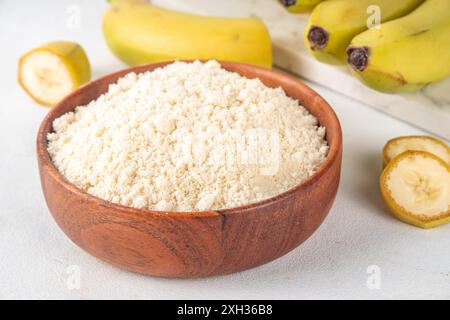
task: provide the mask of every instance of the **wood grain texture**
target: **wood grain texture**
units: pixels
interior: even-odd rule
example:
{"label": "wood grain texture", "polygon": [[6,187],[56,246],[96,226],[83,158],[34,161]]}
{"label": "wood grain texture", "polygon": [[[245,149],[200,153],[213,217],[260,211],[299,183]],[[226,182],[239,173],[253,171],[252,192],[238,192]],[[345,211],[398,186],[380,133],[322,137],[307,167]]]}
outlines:
{"label": "wood grain texture", "polygon": [[327,130],[327,138],[330,148],[326,160],[314,175],[296,187],[274,198],[242,207],[217,211],[197,212],[161,212],[129,208],[106,201],[83,192],[68,182],[54,167],[47,151],[47,134],[52,131],[52,122],[56,118],[80,105],[86,104],[106,91],[109,85],[128,72],[142,72],[164,66],[170,62],[165,62],[126,69],[106,76],[85,85],[68,96],[50,111],[41,125],[37,138],[37,154],[42,188],[48,207],[58,225],[71,240],[86,251],[103,260],[128,270],[155,276],[187,278],[208,276],[235,272],[258,266],[284,255],[306,240],[320,225],[330,210],[338,189],[342,154],[342,135],[339,122],[334,112],[324,99],[307,86],[294,78],[279,72],[239,63],[220,62],[224,68],[250,78],[259,78],[266,85],[272,87],[282,87],[288,95],[296,99],[312,113]]}

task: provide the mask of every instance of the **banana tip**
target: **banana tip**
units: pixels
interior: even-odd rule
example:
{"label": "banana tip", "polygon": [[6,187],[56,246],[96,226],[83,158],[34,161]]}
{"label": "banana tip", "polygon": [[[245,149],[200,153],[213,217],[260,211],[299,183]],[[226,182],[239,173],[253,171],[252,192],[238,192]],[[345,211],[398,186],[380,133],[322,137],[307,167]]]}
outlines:
{"label": "banana tip", "polygon": [[297,1],[295,0],[279,0],[279,1],[282,5],[286,7],[290,7],[295,5]]}
{"label": "banana tip", "polygon": [[327,31],[324,29],[320,27],[316,26],[311,26],[308,32],[307,37],[310,44],[312,50],[318,50],[326,47],[328,43],[329,39],[329,35]]}
{"label": "banana tip", "polygon": [[350,65],[356,70],[361,72],[365,70],[368,64],[370,53],[370,48],[365,46],[361,47],[355,47],[351,46],[346,50],[347,56],[347,60]]}

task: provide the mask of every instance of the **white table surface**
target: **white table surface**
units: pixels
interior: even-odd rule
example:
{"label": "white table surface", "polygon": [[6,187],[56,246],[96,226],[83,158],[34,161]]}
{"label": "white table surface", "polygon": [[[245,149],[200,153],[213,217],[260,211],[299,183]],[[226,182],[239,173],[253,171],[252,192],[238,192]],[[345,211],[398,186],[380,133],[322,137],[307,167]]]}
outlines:
{"label": "white table surface", "polygon": [[[380,171],[380,150],[387,139],[398,135],[423,134],[420,130],[364,106],[341,95],[314,84],[309,84],[328,100],[340,118],[344,133],[344,153],[341,184],[336,201],[327,219],[314,235],[297,249],[276,261],[254,269],[232,275],[192,280],[173,280],[143,276],[120,270],[89,255],[71,243],[54,222],[46,206],[40,187],[35,152],[35,138],[38,127],[48,109],[37,105],[21,90],[16,81],[17,62],[19,55],[46,41],[57,39],[76,40],[85,47],[93,67],[94,78],[124,67],[107,49],[101,33],[101,16],[107,1],[24,1],[2,0],[0,4],[0,40],[2,38],[0,84],[1,107],[0,111],[0,298],[52,298],[75,299],[85,298],[166,299],[285,299],[326,298],[339,299],[450,298],[450,224],[431,230],[422,230],[402,223],[390,216],[382,202],[378,189],[378,178]],[[370,289],[367,285],[371,265],[378,266],[380,273],[380,289]],[[81,11],[79,28],[68,22],[70,13]],[[70,285],[74,270],[79,270],[80,278],[79,289]]]}

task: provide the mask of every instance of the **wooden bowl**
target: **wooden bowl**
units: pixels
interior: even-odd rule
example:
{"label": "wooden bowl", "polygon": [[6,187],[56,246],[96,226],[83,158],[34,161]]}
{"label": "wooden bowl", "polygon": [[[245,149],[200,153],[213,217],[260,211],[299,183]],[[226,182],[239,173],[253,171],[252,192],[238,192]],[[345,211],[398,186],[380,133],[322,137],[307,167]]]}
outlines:
{"label": "wooden bowl", "polygon": [[199,212],[160,212],[130,208],[109,202],[83,192],[66,180],[53,165],[47,150],[47,134],[52,131],[52,121],[80,105],[84,105],[108,90],[108,84],[116,82],[118,78],[132,71],[137,73],[155,69],[171,62],[166,62],[135,67],[116,72],[86,84],[65,98],[50,111],[41,124],[37,138],[37,154],[42,188],[48,206],[58,225],[73,242],[91,254],[103,260],[128,270],[155,276],[187,278],[232,273],[261,265],[282,256],[304,242],[319,226],[329,212],[338,189],[342,152],[342,136],[339,122],[334,112],[325,100],[310,88],[292,77],[279,72],[239,63],[220,62],[224,68],[250,78],[258,78],[269,87],[282,87],[287,94],[296,99],[312,113],[327,130],[327,140],[330,147],[325,161],[314,175],[289,191],[267,200],[233,209]]}

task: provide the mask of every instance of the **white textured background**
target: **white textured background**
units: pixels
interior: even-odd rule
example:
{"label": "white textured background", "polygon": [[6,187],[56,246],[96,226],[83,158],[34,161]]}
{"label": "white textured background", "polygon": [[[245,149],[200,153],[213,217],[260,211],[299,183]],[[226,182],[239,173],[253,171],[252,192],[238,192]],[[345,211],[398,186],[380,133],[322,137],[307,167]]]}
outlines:
{"label": "white textured background", "polygon": [[[35,136],[39,125],[47,110],[33,103],[17,85],[16,76],[17,60],[21,54],[46,41],[58,39],[76,40],[84,46],[91,61],[95,78],[124,66],[109,53],[100,30],[101,13],[107,5],[105,1],[24,1],[0,0],[0,36],[2,40],[0,82],[0,151],[0,298],[59,298],[234,299],[366,298],[370,299],[417,298],[450,298],[450,225],[426,231],[399,222],[388,214],[380,198],[377,181],[380,170],[380,150],[386,140],[396,135],[419,134],[423,132],[317,85],[311,86],[325,97],[337,112],[344,130],[344,155],[341,186],[335,203],[329,216],[317,232],[304,244],[286,256],[262,267],[232,275],[196,280],[172,280],[142,276],[123,271],[100,261],[84,252],[69,241],[51,218],[41,193],[35,156]],[[377,265],[381,271],[381,289],[369,290],[365,284],[368,278],[367,269],[371,265]],[[68,281],[72,265],[78,266],[81,273],[81,288],[69,290]],[[80,28],[67,28],[67,19],[74,8],[81,9]]]}

